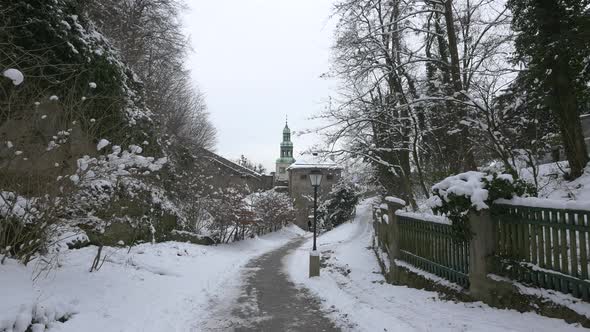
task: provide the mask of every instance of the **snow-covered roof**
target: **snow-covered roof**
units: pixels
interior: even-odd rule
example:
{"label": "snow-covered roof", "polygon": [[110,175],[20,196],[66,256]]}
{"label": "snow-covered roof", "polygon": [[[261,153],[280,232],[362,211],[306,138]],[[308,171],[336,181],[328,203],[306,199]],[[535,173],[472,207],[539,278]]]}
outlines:
{"label": "snow-covered roof", "polygon": [[311,154],[309,155],[304,155],[299,157],[297,161],[288,167],[288,170],[299,169],[330,169],[339,170],[343,168],[343,167],[331,160],[325,157],[320,156],[316,154]]}
{"label": "snow-covered roof", "polygon": [[263,175],[238,164],[215,153],[206,149],[202,148],[201,147],[201,151],[204,157],[208,159],[218,163],[231,170],[245,176],[249,176],[254,177],[259,179]]}

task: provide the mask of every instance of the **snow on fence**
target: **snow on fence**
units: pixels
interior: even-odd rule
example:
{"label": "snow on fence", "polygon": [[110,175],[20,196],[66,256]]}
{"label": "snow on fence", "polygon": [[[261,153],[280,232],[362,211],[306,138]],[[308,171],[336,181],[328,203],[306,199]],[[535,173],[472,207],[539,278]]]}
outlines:
{"label": "snow on fence", "polygon": [[590,287],[588,257],[589,253],[590,211],[551,208],[506,204],[495,204],[491,210],[496,224],[497,246],[497,253],[500,259],[498,268],[499,272],[510,278],[540,287],[571,294],[586,301],[590,300]]}
{"label": "snow on fence", "polygon": [[400,259],[419,268],[467,288],[469,285],[469,242],[465,241],[459,241],[453,237],[452,227],[450,224],[433,221],[432,218],[419,219],[420,215],[414,215],[396,212],[399,229],[399,239]]}

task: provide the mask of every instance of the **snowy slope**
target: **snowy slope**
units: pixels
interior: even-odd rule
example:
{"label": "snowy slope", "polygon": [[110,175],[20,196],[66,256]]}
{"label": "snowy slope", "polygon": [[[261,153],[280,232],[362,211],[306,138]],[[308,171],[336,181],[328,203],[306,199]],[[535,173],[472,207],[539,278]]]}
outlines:
{"label": "snowy slope", "polygon": [[[557,200],[568,201],[572,200],[579,201],[587,201],[590,206],[590,166],[587,166],[582,176],[572,181],[567,181],[563,179],[564,171],[568,170],[567,162],[560,162],[558,163],[551,163],[539,165],[538,170],[538,175],[539,197]],[[534,177],[531,169],[522,169],[520,176],[529,182],[534,183]]]}
{"label": "snowy slope", "polygon": [[290,226],[280,231],[261,237],[231,244],[210,247],[174,242],[133,246],[129,254],[126,249],[105,248],[108,258],[99,272],[88,273],[89,268],[96,253],[96,246],[64,252],[59,259],[61,266],[32,283],[31,278],[37,271],[32,264],[26,268],[12,261],[0,267],[0,332],[14,325],[16,321],[30,321],[32,312],[49,321],[55,320],[55,311],[73,315],[66,323],[48,323],[52,331],[199,331],[211,302],[222,296],[236,281],[240,268],[250,259],[280,246],[303,233],[298,227]]}
{"label": "snowy slope", "polygon": [[374,234],[371,223],[371,201],[364,201],[357,209],[357,216],[353,222],[344,224],[319,237],[318,244],[323,257],[330,256],[327,262],[333,266],[322,269],[320,278],[308,279],[307,271],[311,240],[285,259],[285,267],[293,281],[300,286],[308,288],[323,300],[324,309],[330,312],[334,320],[345,329],[357,331],[538,331],[571,331],[584,329],[559,320],[543,317],[533,313],[522,314],[512,310],[498,310],[481,303],[457,303],[441,300],[436,293],[399,286],[390,285],[385,283],[373,251],[369,248]]}

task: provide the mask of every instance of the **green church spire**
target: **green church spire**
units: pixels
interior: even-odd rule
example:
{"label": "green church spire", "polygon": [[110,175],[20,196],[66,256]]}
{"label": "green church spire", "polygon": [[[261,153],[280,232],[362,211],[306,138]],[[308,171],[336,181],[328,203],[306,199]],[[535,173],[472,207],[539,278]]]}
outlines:
{"label": "green church spire", "polygon": [[293,157],[293,144],[291,141],[291,131],[288,125],[288,119],[286,119],[285,126],[283,130],[283,140],[280,145],[280,157],[277,161],[277,163],[286,163],[290,164],[295,162],[295,159]]}

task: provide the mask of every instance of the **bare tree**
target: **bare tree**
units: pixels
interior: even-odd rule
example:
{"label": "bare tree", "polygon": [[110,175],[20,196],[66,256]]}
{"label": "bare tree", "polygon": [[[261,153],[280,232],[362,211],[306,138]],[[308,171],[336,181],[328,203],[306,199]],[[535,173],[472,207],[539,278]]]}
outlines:
{"label": "bare tree", "polygon": [[113,42],[120,51],[125,62],[129,64],[145,85],[146,104],[157,117],[162,133],[183,145],[193,146],[195,152],[200,148],[213,149],[216,142],[216,131],[209,119],[203,95],[199,91],[191,82],[190,72],[185,69],[184,62],[189,49],[187,41],[183,34],[179,15],[182,10],[186,9],[182,1],[176,0],[139,0],[125,1],[108,0],[104,1],[92,1],[87,4],[87,10],[100,28]]}
{"label": "bare tree", "polygon": [[372,161],[376,166],[380,181],[388,193],[397,195],[413,203],[416,191],[429,196],[428,185],[452,173],[476,168],[485,161],[505,153],[506,149],[483,152],[478,147],[494,141],[489,135],[492,125],[495,99],[517,75],[507,59],[507,54],[511,51],[513,34],[509,27],[510,16],[503,0],[462,0],[388,1],[348,0],[335,5],[335,14],[338,18],[332,75],[340,78],[343,84],[338,97],[332,100],[331,107],[319,117],[332,121],[323,131],[327,139],[329,153],[350,153]]}

